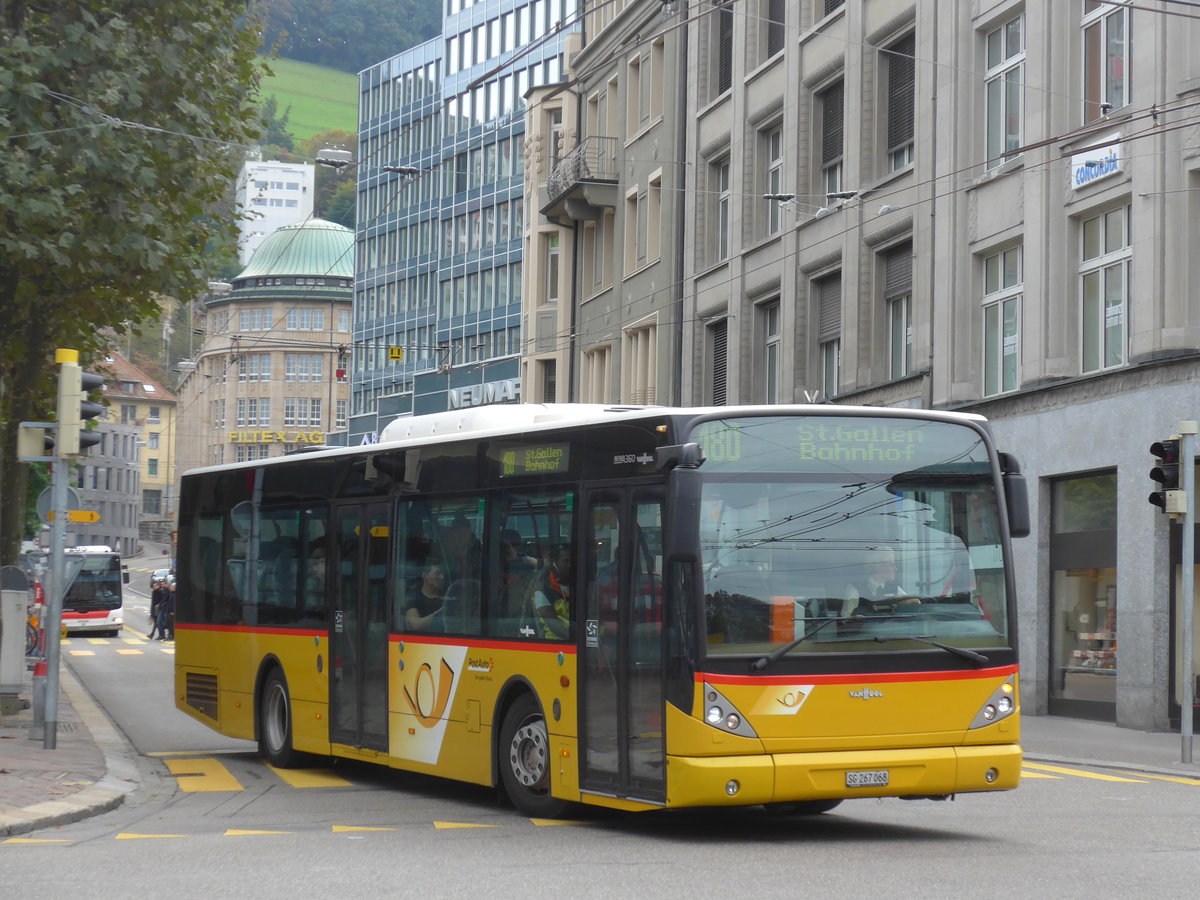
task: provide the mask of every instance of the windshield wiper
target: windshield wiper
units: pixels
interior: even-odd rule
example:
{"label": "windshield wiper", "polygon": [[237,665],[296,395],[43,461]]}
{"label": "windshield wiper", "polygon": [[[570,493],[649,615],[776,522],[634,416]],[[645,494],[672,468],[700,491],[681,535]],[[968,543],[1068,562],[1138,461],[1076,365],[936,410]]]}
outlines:
{"label": "windshield wiper", "polygon": [[876,636],[872,638],[875,642],[883,643],[908,640],[928,645],[962,657],[971,661],[978,666],[990,663],[989,658],[972,650],[948,645],[923,636]]}
{"label": "windshield wiper", "polygon": [[750,668],[754,671],[762,671],[805,641],[809,639],[832,623],[864,619],[864,616],[852,616],[848,617],[829,617],[813,627],[806,629],[802,635],[791,642],[775,649],[752,663]]}

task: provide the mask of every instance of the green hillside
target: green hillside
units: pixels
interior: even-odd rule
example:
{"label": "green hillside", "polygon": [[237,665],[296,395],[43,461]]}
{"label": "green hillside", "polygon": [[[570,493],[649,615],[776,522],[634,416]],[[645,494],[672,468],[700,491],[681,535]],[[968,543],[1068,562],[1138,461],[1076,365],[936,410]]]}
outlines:
{"label": "green hillside", "polygon": [[277,99],[279,115],[291,107],[287,128],[298,142],[317,134],[336,129],[352,132],[357,132],[357,115],[358,81],[356,76],[330,68],[294,60],[275,58],[267,63],[273,74],[262,80],[262,98],[274,95]]}

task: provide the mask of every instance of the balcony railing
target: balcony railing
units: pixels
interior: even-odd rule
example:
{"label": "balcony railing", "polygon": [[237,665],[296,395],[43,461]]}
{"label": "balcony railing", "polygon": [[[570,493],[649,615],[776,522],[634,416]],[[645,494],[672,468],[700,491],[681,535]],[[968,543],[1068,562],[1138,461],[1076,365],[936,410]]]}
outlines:
{"label": "balcony railing", "polygon": [[618,146],[618,138],[603,136],[589,136],[581,141],[575,148],[560,158],[551,171],[547,181],[547,197],[552,204],[581,182],[616,182],[618,178],[616,153]]}

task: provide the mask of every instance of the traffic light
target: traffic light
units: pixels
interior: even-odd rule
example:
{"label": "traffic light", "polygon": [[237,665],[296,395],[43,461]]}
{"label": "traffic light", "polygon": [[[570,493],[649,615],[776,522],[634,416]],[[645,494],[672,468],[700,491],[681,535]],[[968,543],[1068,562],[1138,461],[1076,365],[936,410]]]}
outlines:
{"label": "traffic light", "polygon": [[58,424],[56,439],[57,456],[64,457],[78,456],[81,451],[100,442],[101,438],[97,432],[82,430],[83,421],[100,416],[106,409],[103,404],[87,400],[87,394],[104,386],[103,376],[82,371],[79,366],[77,351],[60,349],[55,357],[61,366],[59,376],[57,416]]}
{"label": "traffic light", "polygon": [[1181,514],[1186,512],[1186,495],[1180,488],[1180,441],[1176,436],[1168,439],[1154,442],[1150,447],[1150,453],[1158,459],[1158,464],[1151,469],[1150,474],[1152,480],[1158,483],[1159,489],[1151,493],[1148,499],[1151,504],[1168,514]]}

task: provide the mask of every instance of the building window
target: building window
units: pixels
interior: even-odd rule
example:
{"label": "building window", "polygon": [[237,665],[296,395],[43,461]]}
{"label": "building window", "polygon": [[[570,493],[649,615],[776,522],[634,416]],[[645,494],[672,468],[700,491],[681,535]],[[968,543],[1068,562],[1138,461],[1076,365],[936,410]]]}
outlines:
{"label": "building window", "polygon": [[913,162],[914,145],[915,91],[915,33],[910,33],[882,51],[887,82],[886,101],[886,130],[888,161],[890,170],[895,171],[906,167]]}
{"label": "building window", "polygon": [[147,475],[151,477],[157,477],[159,474],[159,460],[156,458],[149,458],[147,461]]}
{"label": "building window", "polygon": [[824,397],[829,398],[837,395],[840,389],[841,349],[840,335],[842,322],[841,304],[842,300],[841,273],[837,272],[818,279],[813,284],[817,310],[817,330],[821,364],[821,390]]}
{"label": "building window", "polygon": [[912,372],[912,245],[906,242],[883,253],[884,301],[888,323],[889,357],[889,377],[893,379],[902,378]]}
{"label": "building window", "polygon": [[324,330],[324,311],[319,309],[292,309],[288,310],[285,327],[289,330],[313,330],[317,331]]}
{"label": "building window", "polygon": [[1083,5],[1084,109],[1084,122],[1091,122],[1105,115],[1108,111],[1126,106],[1131,101],[1130,72],[1129,9],[1096,0],[1085,0]]}
{"label": "building window", "polygon": [[1081,223],[1082,259],[1080,270],[1082,306],[1082,371],[1086,373],[1124,364],[1126,351],[1126,316],[1131,252],[1130,225],[1131,207],[1125,206],[1085,220]]}
{"label": "building window", "polygon": [[1054,714],[1114,720],[1116,698],[1118,607],[1117,584],[1117,473],[1108,472],[1058,480],[1051,483],[1051,529],[1048,549],[1051,572],[1050,620],[1054,624],[1050,638],[1051,666],[1049,711]]}
{"label": "building window", "polygon": [[149,449],[159,449],[160,435],[158,432],[150,432],[147,436],[147,445]]}
{"label": "building window", "polygon": [[730,228],[732,195],[731,190],[730,158],[725,157],[710,164],[709,171],[712,188],[713,215],[712,230],[713,237],[712,250],[715,263],[727,259],[730,253]]}
{"label": "building window", "polygon": [[769,59],[784,50],[786,30],[786,0],[760,0],[761,20],[761,39],[763,43],[762,61]]}
{"label": "building window", "polygon": [[348,401],[343,399],[336,400],[336,411],[335,428],[346,428],[348,425]]}
{"label": "building window", "polygon": [[612,401],[611,393],[612,375],[612,349],[610,345],[590,349],[584,353],[581,377],[581,392],[580,401],[587,403],[608,403]]}
{"label": "building window", "polygon": [[708,370],[709,378],[707,402],[715,406],[726,405],[728,401],[728,319],[722,319],[707,326],[707,347],[709,363]]}
{"label": "building window", "polygon": [[559,298],[560,266],[560,235],[556,232],[544,236],[545,266],[545,288],[544,303],[556,303]]}
{"label": "building window", "polygon": [[985,98],[987,168],[995,167],[1019,154],[1022,142],[1024,37],[1023,16],[1019,15],[986,35],[986,53]]}
{"label": "building window", "polygon": [[270,381],[270,354],[246,354],[238,357],[238,381],[249,381]]}
{"label": "building window", "polygon": [[623,401],[638,404],[655,404],[657,395],[656,386],[657,364],[656,323],[646,323],[625,330],[622,357],[622,388]]}
{"label": "building window", "polygon": [[761,376],[763,384],[763,403],[774,404],[780,402],[781,335],[780,314],[780,306],[778,299],[758,306],[758,317],[763,351]]}
{"label": "building window", "polygon": [[733,74],[733,43],[734,13],[733,4],[719,0],[713,0],[713,34],[714,56],[715,90],[710,92],[710,100],[730,90],[732,86]]}
{"label": "building window", "polygon": [[162,491],[156,490],[145,490],[143,493],[143,513],[151,515],[158,515],[162,514]]}
{"label": "building window", "polygon": [[1022,247],[1015,247],[987,257],[984,261],[983,334],[984,352],[984,395],[989,396],[1014,390],[1018,387],[1019,342],[1018,320],[1022,293]]}
{"label": "building window", "polygon": [[821,178],[822,190],[826,195],[843,191],[842,172],[844,137],[844,84],[840,80],[816,94],[820,122],[819,131]]}
{"label": "building window", "polygon": [[[777,125],[759,135],[764,177],[763,186],[763,194],[776,198],[783,193],[783,129]],[[779,199],[764,199],[766,235],[775,235],[782,229],[783,208]]]}
{"label": "building window", "polygon": [[120,420],[121,424],[128,425],[138,424],[137,407],[135,404],[121,404]]}
{"label": "building window", "polygon": [[293,382],[300,381],[322,381],[323,359],[320,354],[285,354],[285,381]]}
{"label": "building window", "polygon": [[150,424],[159,424],[161,420],[161,408],[157,406],[150,406],[148,410],[147,423]]}
{"label": "building window", "polygon": [[661,258],[661,213],[662,199],[661,172],[657,172],[649,178],[648,190],[646,196],[646,215],[647,223],[646,246],[646,257],[648,261],[653,261]]}
{"label": "building window", "polygon": [[552,359],[538,361],[541,402],[548,403],[557,403],[557,361]]}

